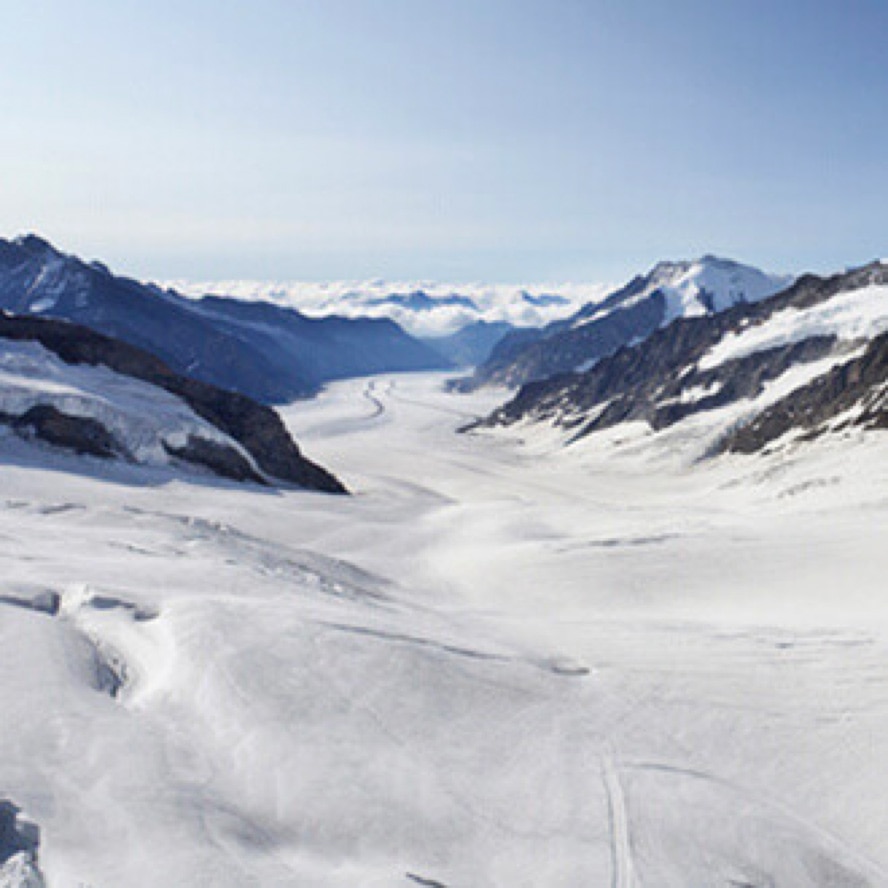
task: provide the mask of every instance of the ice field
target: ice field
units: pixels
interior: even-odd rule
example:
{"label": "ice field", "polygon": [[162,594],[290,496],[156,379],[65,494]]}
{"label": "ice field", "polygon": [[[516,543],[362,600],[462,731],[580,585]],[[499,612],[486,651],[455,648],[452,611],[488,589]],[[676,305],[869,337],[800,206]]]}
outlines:
{"label": "ice field", "polygon": [[[0,497],[0,795],[39,828],[39,864],[51,888],[206,886],[602,888],[858,888],[888,885],[888,438],[858,431],[768,455],[695,460],[703,430],[692,420],[655,436],[638,427],[619,427],[571,446],[534,428],[467,434],[455,431],[503,400],[503,393],[447,394],[440,374],[347,381],[282,412],[305,453],[333,470],[355,494],[349,498],[182,479],[165,468],[138,468],[67,457],[4,437]],[[0,885],[28,885],[10,840],[0,828]]]}

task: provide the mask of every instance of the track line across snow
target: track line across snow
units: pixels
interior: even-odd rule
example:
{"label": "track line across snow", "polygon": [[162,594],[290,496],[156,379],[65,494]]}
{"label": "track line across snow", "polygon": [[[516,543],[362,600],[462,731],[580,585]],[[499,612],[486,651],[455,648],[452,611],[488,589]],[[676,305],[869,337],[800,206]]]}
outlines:
{"label": "track line across snow", "polygon": [[608,809],[611,833],[613,867],[612,888],[634,888],[635,884],[631,851],[629,820],[622,783],[620,779],[618,767],[612,755],[606,755],[601,758],[603,782],[607,793]]}

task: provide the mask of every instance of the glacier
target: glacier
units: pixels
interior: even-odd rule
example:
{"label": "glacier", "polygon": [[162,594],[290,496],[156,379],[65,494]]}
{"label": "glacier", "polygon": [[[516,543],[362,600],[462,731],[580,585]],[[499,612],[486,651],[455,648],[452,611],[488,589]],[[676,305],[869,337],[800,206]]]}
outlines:
{"label": "glacier", "polygon": [[[193,484],[159,466],[150,485],[134,466],[98,464],[79,474],[12,439],[0,442],[5,464],[0,510],[0,668],[2,672],[0,795],[40,828],[36,863],[51,886],[405,886],[563,886],[884,885],[888,880],[888,810],[882,762],[888,760],[888,621],[884,604],[886,489],[884,437],[860,430],[775,456],[724,456],[694,463],[695,431],[680,423],[662,437],[620,426],[565,449],[527,427],[456,436],[455,430],[492,409],[504,393],[451,394],[443,374],[410,374],[336,383],[315,400],[281,408],[291,433],[343,476],[354,497]],[[0,865],[22,873],[27,861],[12,855]]]}

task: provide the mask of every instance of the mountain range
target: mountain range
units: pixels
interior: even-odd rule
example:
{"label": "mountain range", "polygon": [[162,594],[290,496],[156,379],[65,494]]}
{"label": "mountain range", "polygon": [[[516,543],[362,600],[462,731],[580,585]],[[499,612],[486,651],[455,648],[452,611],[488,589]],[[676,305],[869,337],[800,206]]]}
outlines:
{"label": "mountain range", "polygon": [[533,380],[590,367],[598,360],[625,345],[641,341],[678,318],[715,314],[739,303],[756,302],[782,289],[792,281],[790,277],[765,273],[758,269],[729,260],[707,255],[695,261],[661,262],[646,274],[638,276],[600,301],[587,303],[567,319],[555,321],[538,330],[518,330],[502,339],[472,375],[456,384],[457,389],[466,391],[487,385],[519,386]]}
{"label": "mountain range", "polygon": [[[212,295],[195,298],[112,274],[104,265],[65,255],[34,234],[11,241],[0,241],[0,421],[7,430],[81,453],[139,463],[190,464],[236,480],[283,481],[332,492],[345,489],[333,476],[303,458],[275,413],[262,405],[313,395],[326,380],[396,371],[475,367],[471,376],[451,383],[458,391],[493,385],[520,387],[516,396],[474,427],[555,427],[570,441],[623,423],[640,423],[656,432],[702,415],[716,418],[705,452],[761,450],[784,436],[811,437],[831,428],[886,426],[888,267],[880,262],[826,278],[806,274],[797,280],[710,255],[694,261],[662,262],[625,285],[541,327],[516,327],[508,321],[473,320],[449,335],[416,340],[389,318],[309,317],[287,306]],[[362,304],[422,314],[445,310],[482,312],[475,300],[455,293],[431,295],[420,290],[361,298]],[[516,297],[527,304],[564,310],[564,297],[521,290]]]}
{"label": "mountain range", "polygon": [[807,274],[774,296],[753,301],[741,300],[721,312],[682,317],[655,331],[641,343],[622,345],[584,371],[559,374],[525,384],[512,399],[481,423],[480,427],[521,426],[527,430],[548,426],[561,430],[569,442],[623,424],[639,424],[655,433],[686,421],[707,417],[709,428],[695,427],[701,437],[701,455],[727,451],[750,452],[853,427],[888,428],[888,264],[875,263],[826,278]]}
{"label": "mountain range", "polygon": [[13,313],[42,316],[71,321],[156,354],[174,371],[266,403],[279,403],[315,394],[325,382],[346,377],[393,371],[444,369],[449,363],[436,351],[413,338],[389,319],[328,317],[309,318],[294,309],[215,296],[190,300],[171,290],[114,275],[102,263],[89,263],[65,254],[34,234],[11,241],[0,240],[0,307]]}
{"label": "mountain range", "polygon": [[367,281],[302,282],[298,281],[268,282],[244,280],[196,281],[173,280],[166,285],[192,298],[200,298],[209,293],[220,293],[248,302],[265,302],[296,309],[312,317],[322,317],[332,314],[348,317],[373,317],[393,320],[414,337],[434,339],[451,335],[476,322],[507,324],[514,328],[541,327],[570,315],[584,305],[599,301],[614,288],[607,284],[558,282],[538,284],[470,283],[371,280]]}

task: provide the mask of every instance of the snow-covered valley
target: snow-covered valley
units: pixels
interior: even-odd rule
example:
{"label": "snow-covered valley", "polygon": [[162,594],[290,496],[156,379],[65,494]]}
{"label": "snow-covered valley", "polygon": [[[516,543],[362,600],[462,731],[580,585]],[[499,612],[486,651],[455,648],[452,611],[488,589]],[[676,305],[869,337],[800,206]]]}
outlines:
{"label": "snow-covered valley", "polygon": [[[281,411],[297,441],[345,481],[354,497],[261,489],[208,479],[190,483],[160,467],[135,467],[43,452],[6,438],[0,516],[0,670],[2,686],[0,794],[40,828],[38,863],[51,888],[130,886],[362,886],[702,888],[706,886],[876,886],[888,884],[888,613],[884,599],[888,489],[884,434],[855,429],[777,454],[691,460],[701,428],[691,419],[656,435],[623,425],[564,449],[557,433],[515,428],[456,435],[456,430],[502,403],[504,393],[446,394],[440,374],[351,379]],[[0,884],[20,885],[24,858],[0,823]]]}

